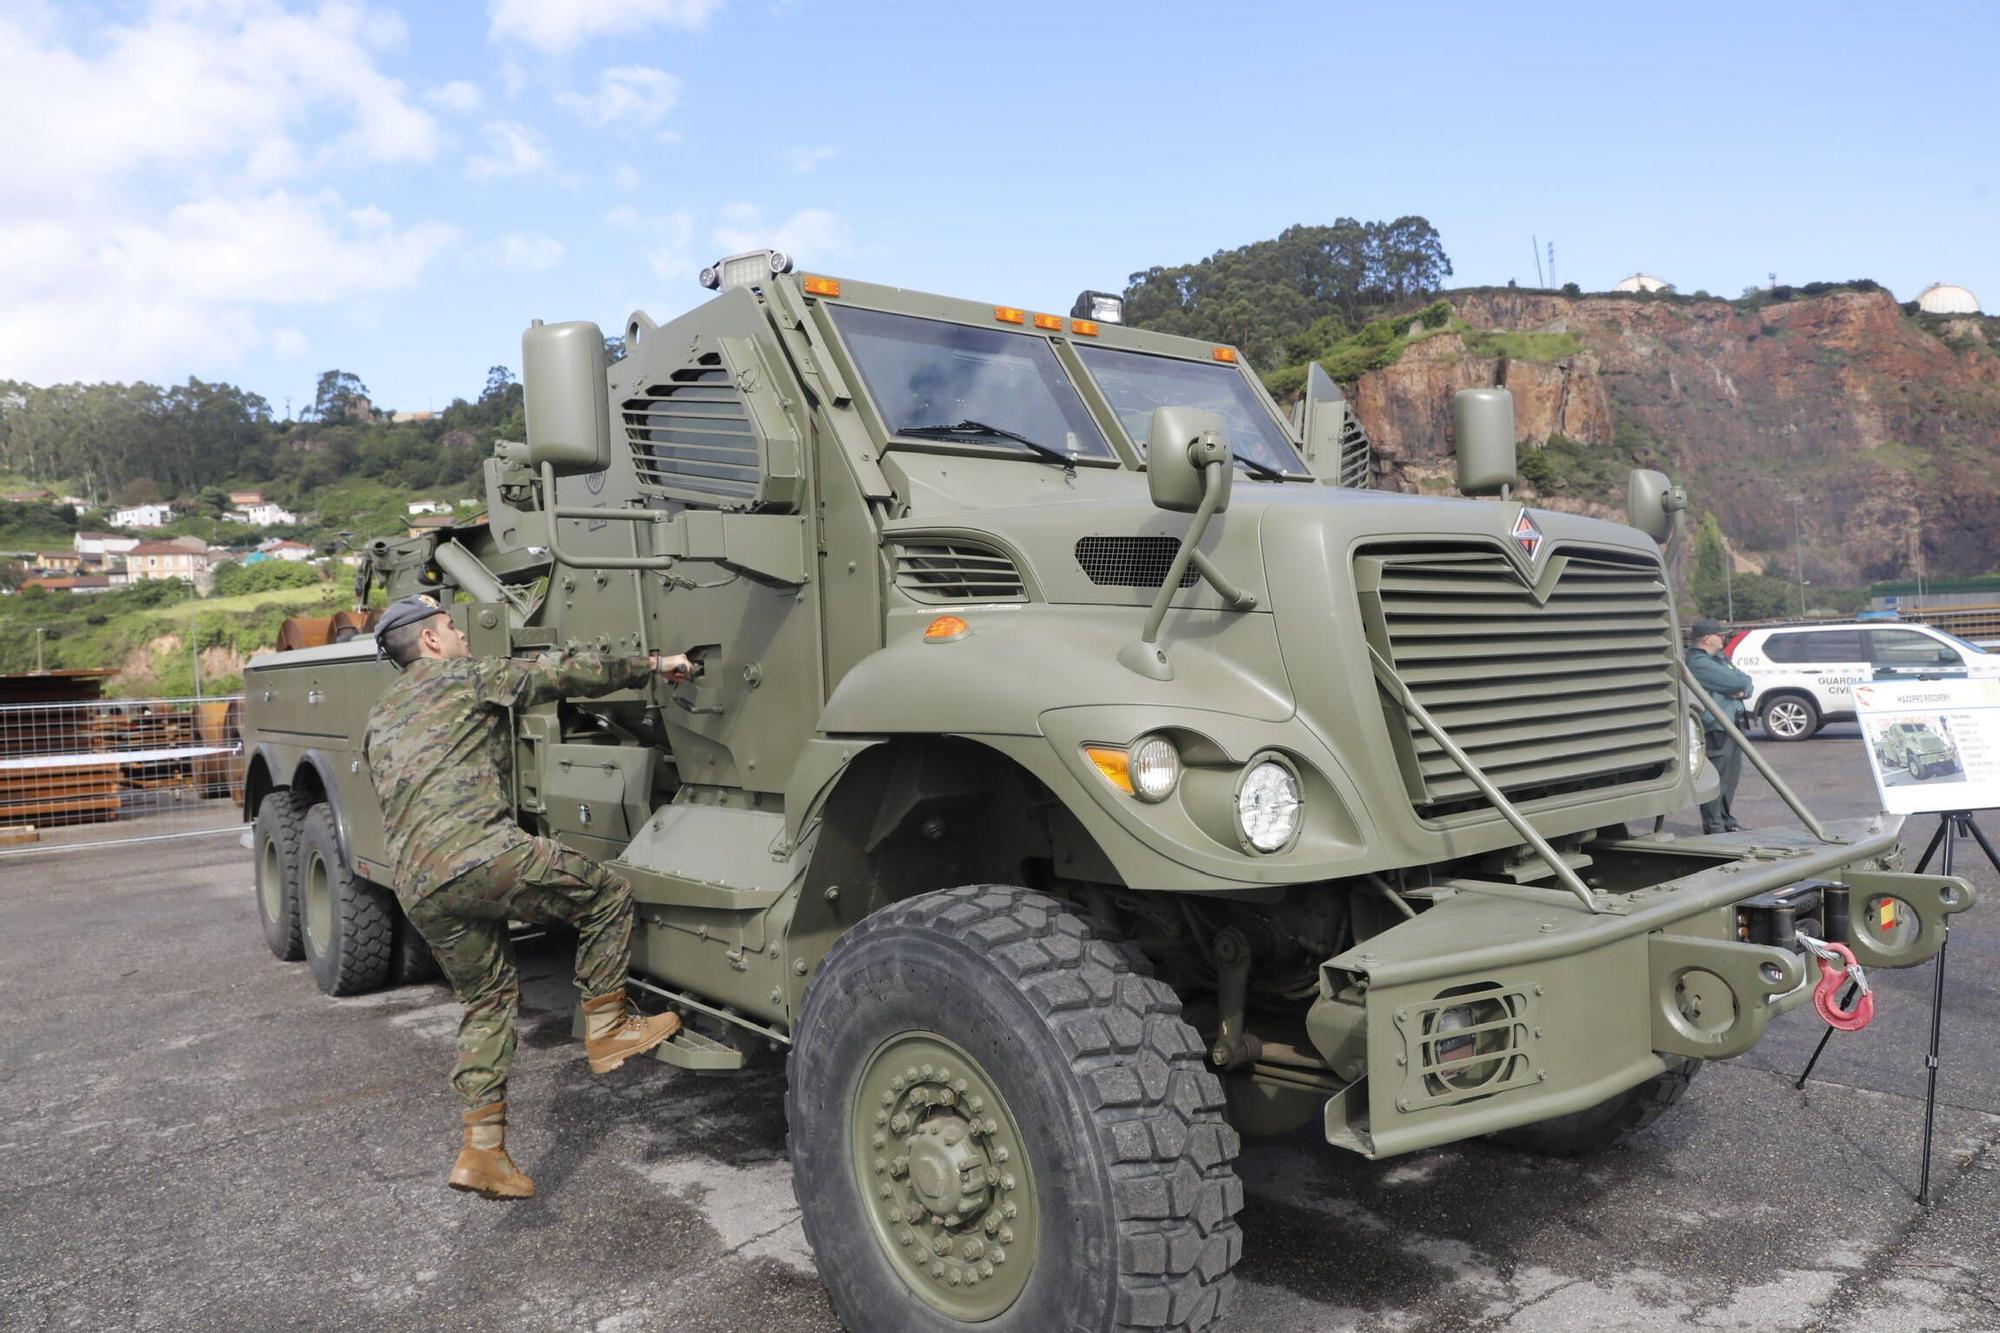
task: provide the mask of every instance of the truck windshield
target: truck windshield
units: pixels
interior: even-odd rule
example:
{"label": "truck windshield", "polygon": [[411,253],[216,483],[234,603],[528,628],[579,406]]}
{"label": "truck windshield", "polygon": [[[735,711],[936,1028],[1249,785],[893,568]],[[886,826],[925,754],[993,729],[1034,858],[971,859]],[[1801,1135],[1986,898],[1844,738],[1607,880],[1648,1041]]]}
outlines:
{"label": "truck windshield", "polygon": [[1274,472],[1304,475],[1305,467],[1281,429],[1236,368],[1218,363],[1209,364],[1095,346],[1077,349],[1134,443],[1144,450],[1153,409],[1163,406],[1184,406],[1217,412],[1223,418],[1229,447],[1240,456]]}
{"label": "truck windshield", "polygon": [[1111,459],[1111,449],[1044,338],[842,306],[831,311],[890,433],[1019,452],[1036,447],[1085,459]]}

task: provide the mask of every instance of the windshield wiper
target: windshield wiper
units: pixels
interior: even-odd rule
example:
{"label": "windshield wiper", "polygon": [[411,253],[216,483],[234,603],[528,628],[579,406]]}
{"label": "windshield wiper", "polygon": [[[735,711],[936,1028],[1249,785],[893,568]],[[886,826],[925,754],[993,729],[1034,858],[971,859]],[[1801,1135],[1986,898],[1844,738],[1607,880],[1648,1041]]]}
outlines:
{"label": "windshield wiper", "polygon": [[964,419],[955,424],[906,426],[897,429],[894,434],[924,438],[934,438],[965,435],[994,437],[1020,444],[1041,458],[1062,465],[1068,475],[1074,476],[1076,471],[1076,456],[1056,449],[1013,431],[971,419]]}
{"label": "windshield wiper", "polygon": [[1257,479],[1282,481],[1287,479],[1289,475],[1255,458],[1238,451],[1231,452],[1237,462],[1241,464]]}

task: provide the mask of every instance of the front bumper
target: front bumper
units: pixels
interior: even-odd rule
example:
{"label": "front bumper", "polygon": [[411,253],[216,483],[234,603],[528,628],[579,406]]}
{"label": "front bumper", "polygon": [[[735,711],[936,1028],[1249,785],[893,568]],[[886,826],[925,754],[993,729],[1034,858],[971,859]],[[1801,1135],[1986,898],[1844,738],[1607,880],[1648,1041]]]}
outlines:
{"label": "front bumper", "polygon": [[[1307,1033],[1333,1070],[1363,1071],[1326,1103],[1327,1139],[1375,1158],[1393,1155],[1586,1109],[1663,1071],[1663,1055],[1715,1060],[1740,1054],[1760,1040],[1773,1017],[1807,1001],[1818,974],[1797,951],[1738,939],[1736,904],[1810,878],[1849,884],[1857,923],[1848,942],[1864,965],[1902,968],[1935,955],[1947,916],[1973,905],[1973,889],[1960,878],[1890,872],[1900,820],[1880,817],[1832,824],[1833,845],[1786,831],[1764,830],[1701,838],[1650,837],[1590,845],[1597,881],[1626,887],[1598,893],[1595,913],[1562,891],[1507,883],[1452,881],[1434,888],[1429,909],[1325,962]],[[1866,906],[1895,898],[1897,929],[1878,931]]]}

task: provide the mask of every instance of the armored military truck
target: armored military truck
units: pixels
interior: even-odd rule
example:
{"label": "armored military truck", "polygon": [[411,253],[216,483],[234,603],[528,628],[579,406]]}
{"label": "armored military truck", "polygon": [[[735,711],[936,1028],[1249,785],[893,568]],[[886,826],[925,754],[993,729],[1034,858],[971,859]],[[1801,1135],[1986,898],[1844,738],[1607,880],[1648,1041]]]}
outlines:
{"label": "armored military truck", "polygon": [[[1681,500],[1658,473],[1634,474],[1631,526],[1527,507],[1512,498],[1514,437],[1505,391],[1472,391],[1455,406],[1460,490],[1483,499],[1381,493],[1367,487],[1366,441],[1335,384],[1316,371],[1295,414],[1279,409],[1233,348],[1125,327],[1100,293],[1065,316],[793,271],[782,256],[753,251],[707,272],[715,297],[666,325],[634,313],[614,363],[596,325],[537,322],[523,337],[527,440],[495,447],[480,521],[368,547],[359,596],[437,593],[481,654],[688,650],[704,668],[694,681],[520,710],[509,780],[523,825],[610,863],[639,901],[635,987],[688,1022],[659,1058],[690,1070],[729,1070],[772,1048],[789,1061],[789,1142],[805,1227],[836,1310],[855,1329],[1207,1329],[1221,1322],[1239,1249],[1238,1137],[1318,1125],[1329,1145],[1378,1159],[1484,1134],[1556,1152],[1603,1145],[1660,1115],[1704,1061],[1740,1054],[1812,990],[1798,936],[1842,939],[1870,966],[1921,962],[1972,892],[1954,877],[1898,873],[1895,819],[1823,824],[1794,801],[1802,827],[1676,838],[1655,824],[1713,791],[1661,555]],[[338,996],[421,973],[427,960],[388,896],[389,854],[359,744],[367,709],[391,678],[368,640],[258,657],[246,671],[246,814],[255,818],[257,904],[271,945]],[[1870,933],[1885,902],[1916,928]]]}
{"label": "armored military truck", "polygon": [[1923,722],[1899,720],[1883,731],[1877,754],[1885,767],[1900,767],[1906,769],[1914,780],[1922,781],[1941,774],[1959,771],[1960,765],[1956,748],[1950,740]]}

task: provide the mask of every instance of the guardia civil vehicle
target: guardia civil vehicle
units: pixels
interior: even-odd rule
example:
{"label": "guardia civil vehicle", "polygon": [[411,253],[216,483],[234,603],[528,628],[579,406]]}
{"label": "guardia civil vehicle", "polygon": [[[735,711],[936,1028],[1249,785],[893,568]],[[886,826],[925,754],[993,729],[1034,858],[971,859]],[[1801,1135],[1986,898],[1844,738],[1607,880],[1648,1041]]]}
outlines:
{"label": "guardia civil vehicle", "polygon": [[[1564,1152],[1608,1142],[1659,1115],[1704,1061],[1740,1054],[1812,990],[1799,933],[1845,941],[1870,966],[1921,962],[1973,895],[1961,879],[1895,872],[1899,826],[1887,817],[1695,838],[1655,833],[1655,820],[1712,792],[1660,551],[1682,501],[1657,473],[1634,477],[1632,527],[1512,501],[1514,434],[1505,391],[1472,391],[1456,404],[1461,490],[1484,500],[1368,490],[1364,439],[1337,388],[1317,371],[1295,415],[1280,410],[1232,348],[1125,327],[1101,295],[1064,314],[793,272],[784,257],[756,251],[709,271],[714,298],[666,325],[634,313],[614,364],[595,324],[537,322],[523,337],[527,440],[495,447],[481,521],[369,546],[360,592],[439,594],[480,654],[686,649],[704,668],[692,682],[521,710],[510,780],[522,824],[612,864],[636,891],[635,986],[689,1023],[659,1057],[692,1070],[728,1070],[771,1048],[788,1058],[790,1149],[805,1228],[836,1310],[855,1329],[1211,1329],[1223,1320],[1240,1247],[1237,1137],[1316,1125],[1332,1147],[1381,1159],[1479,1135]],[[246,811],[256,817],[257,902],[274,949],[307,957],[323,990],[344,995],[423,970],[422,947],[396,919],[382,823],[359,750],[366,711],[392,677],[368,641],[261,656],[246,671]]]}

